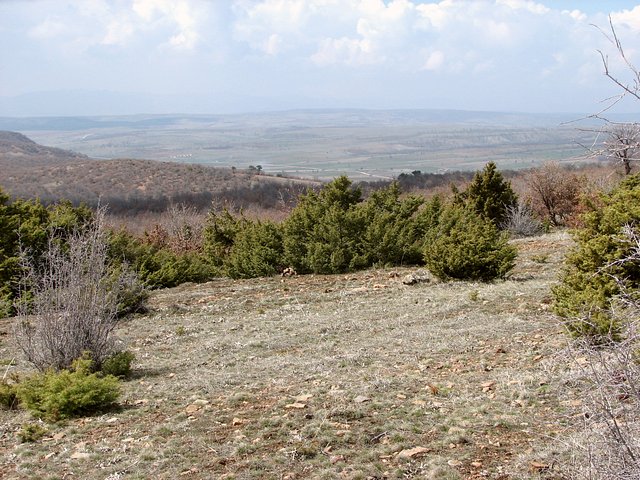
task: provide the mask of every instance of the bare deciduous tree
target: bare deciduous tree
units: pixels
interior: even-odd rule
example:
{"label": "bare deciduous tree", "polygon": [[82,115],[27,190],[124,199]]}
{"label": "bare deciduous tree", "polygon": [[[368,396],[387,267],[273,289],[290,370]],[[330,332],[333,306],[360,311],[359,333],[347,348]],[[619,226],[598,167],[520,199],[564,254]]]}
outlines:
{"label": "bare deciduous tree", "polygon": [[608,138],[604,142],[604,152],[607,157],[622,165],[627,176],[632,172],[632,162],[635,162],[640,156],[640,125],[633,123],[624,123],[612,125],[608,134]]}
{"label": "bare deciduous tree", "polygon": [[547,219],[554,225],[563,225],[568,217],[574,212],[579,203],[579,198],[581,190],[581,181],[577,175],[564,169],[557,162],[547,162],[540,167],[532,170],[528,176],[527,181],[530,191],[530,195],[535,213]]}
{"label": "bare deciduous tree", "polygon": [[640,124],[614,121],[609,114],[612,109],[626,99],[640,100],[640,73],[627,57],[610,16],[609,18],[609,30],[605,31],[601,28],[594,25],[614,47],[618,62],[622,67],[622,71],[614,72],[614,67],[608,55],[599,50],[605,76],[619,88],[619,93],[604,100],[604,107],[598,112],[589,116],[588,118],[599,120],[603,122],[603,126],[596,130],[587,129],[595,133],[595,141],[586,148],[592,158],[604,158],[611,159],[623,166],[626,176],[632,172],[632,162],[638,159],[640,155]]}

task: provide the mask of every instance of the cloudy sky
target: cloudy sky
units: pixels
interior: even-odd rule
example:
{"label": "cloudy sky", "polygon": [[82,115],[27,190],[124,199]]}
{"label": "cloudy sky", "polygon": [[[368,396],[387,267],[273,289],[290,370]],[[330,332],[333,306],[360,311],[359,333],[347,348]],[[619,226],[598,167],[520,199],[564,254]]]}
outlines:
{"label": "cloudy sky", "polygon": [[[607,29],[609,14],[630,60],[640,66],[640,1],[538,0],[269,0],[0,0],[0,115],[41,114],[215,113],[300,108],[421,108],[537,112],[595,112],[601,100],[619,92],[604,76],[598,49],[610,55],[612,69],[626,81],[630,79],[607,39],[594,25]],[[639,110],[639,101],[620,107],[632,112]]]}

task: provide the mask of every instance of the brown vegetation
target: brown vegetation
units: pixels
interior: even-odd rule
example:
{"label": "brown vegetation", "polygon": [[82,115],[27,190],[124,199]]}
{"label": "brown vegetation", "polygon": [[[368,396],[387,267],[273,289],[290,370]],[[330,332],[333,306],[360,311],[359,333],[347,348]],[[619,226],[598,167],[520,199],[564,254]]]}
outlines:
{"label": "brown vegetation", "polygon": [[110,214],[131,216],[152,212],[164,212],[174,204],[187,204],[201,211],[209,209],[214,201],[233,210],[257,208],[264,210],[288,210],[295,202],[295,198],[309,187],[316,186],[318,182],[261,175],[255,168],[247,171],[223,168],[214,168],[202,165],[127,159],[105,160],[96,160],[68,151],[40,146],[21,134],[10,132],[0,132],[0,186],[12,196],[22,198],[38,198],[46,204],[66,198],[75,204],[84,203],[90,206],[108,205]]}

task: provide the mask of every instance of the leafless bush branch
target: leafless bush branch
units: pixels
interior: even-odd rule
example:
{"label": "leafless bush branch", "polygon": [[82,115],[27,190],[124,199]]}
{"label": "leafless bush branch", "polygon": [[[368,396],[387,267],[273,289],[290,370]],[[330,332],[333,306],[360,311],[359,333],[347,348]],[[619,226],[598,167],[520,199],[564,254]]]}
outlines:
{"label": "leafless bush branch", "polygon": [[[570,466],[572,478],[623,480],[640,478],[640,357],[640,333],[638,329],[640,317],[640,300],[637,289],[629,288],[625,279],[615,278],[621,288],[611,312],[622,324],[624,329],[622,339],[612,340],[604,345],[595,346],[586,340],[578,340],[569,349],[574,382],[577,386],[582,400],[582,428],[580,434],[574,438],[573,460]],[[640,236],[634,225],[626,225],[622,230],[622,241],[631,244],[631,252],[622,259],[613,262],[605,268],[632,262],[640,266]]]}
{"label": "leafless bush branch", "polygon": [[99,210],[93,223],[84,229],[75,231],[66,242],[54,236],[49,240],[48,249],[38,266],[27,254],[23,255],[24,274],[19,297],[16,306],[19,315],[15,328],[17,342],[29,361],[41,370],[49,368],[61,369],[70,367],[73,361],[88,351],[98,368],[113,351],[114,345],[112,333],[117,323],[120,294],[137,278],[125,270],[114,274],[110,270],[107,258],[107,246],[104,227],[104,210]]}
{"label": "leafless bush branch", "polygon": [[541,222],[534,216],[532,210],[527,204],[518,202],[518,204],[507,207],[507,212],[505,221],[501,226],[502,229],[507,231],[516,237],[525,237],[539,235],[543,230]]}

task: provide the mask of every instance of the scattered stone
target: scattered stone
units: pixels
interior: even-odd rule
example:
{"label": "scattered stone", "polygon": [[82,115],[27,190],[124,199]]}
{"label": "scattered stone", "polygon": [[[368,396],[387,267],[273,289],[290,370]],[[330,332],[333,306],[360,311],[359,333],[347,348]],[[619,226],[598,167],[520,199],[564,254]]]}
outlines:
{"label": "scattered stone", "polygon": [[432,281],[432,277],[428,272],[421,270],[405,275],[402,279],[402,283],[406,285],[413,285],[421,283],[428,283]]}
{"label": "scattered stone", "polygon": [[352,400],[356,403],[363,403],[371,401],[371,398],[361,395],[359,395]]}
{"label": "scattered stone", "polygon": [[295,402],[295,403],[285,405],[285,408],[288,409],[302,409],[306,408],[307,405],[304,403],[299,402]]}
{"label": "scattered stone", "polygon": [[311,399],[314,396],[311,394],[303,394],[298,396],[294,399],[298,402],[305,402]]}
{"label": "scattered stone", "polygon": [[415,448],[407,449],[403,450],[398,453],[398,458],[412,458],[427,453],[431,450],[430,449],[425,447],[413,447]]}
{"label": "scattered stone", "polygon": [[293,267],[288,267],[284,269],[281,274],[282,277],[288,277],[297,275],[297,273]]}
{"label": "scattered stone", "polygon": [[366,293],[368,290],[368,288],[363,286],[364,287],[357,287],[350,290],[345,293],[348,295],[355,295],[361,293]]}
{"label": "scattered stone", "polygon": [[195,413],[201,409],[201,406],[196,404],[191,404],[186,407],[185,411],[187,414],[191,414]]}
{"label": "scattered stone", "polygon": [[530,470],[533,472],[540,472],[550,469],[549,465],[541,462],[536,461],[532,461],[531,463],[530,461]]}
{"label": "scattered stone", "polygon": [[86,459],[90,457],[90,454],[86,452],[80,451],[76,451],[69,457],[72,459]]}
{"label": "scattered stone", "polygon": [[495,381],[491,381],[487,382],[481,383],[482,391],[486,393],[487,392],[494,390],[496,382]]}
{"label": "scattered stone", "polygon": [[195,467],[188,470],[183,471],[178,475],[182,476],[185,476],[197,473],[199,470]]}
{"label": "scattered stone", "polygon": [[330,463],[333,464],[344,461],[345,459],[346,458],[342,455],[332,455],[330,458]]}

